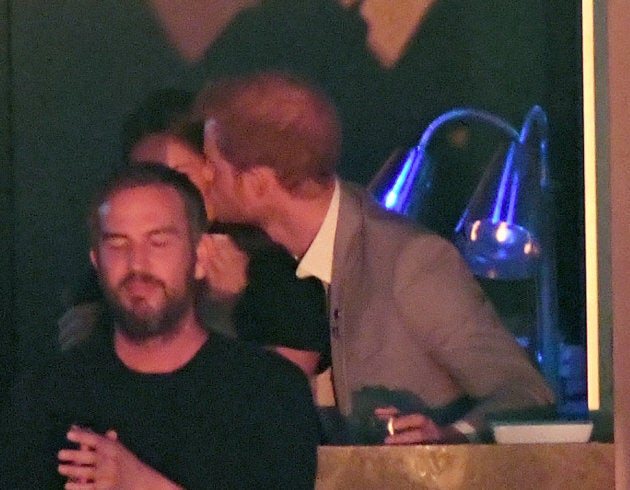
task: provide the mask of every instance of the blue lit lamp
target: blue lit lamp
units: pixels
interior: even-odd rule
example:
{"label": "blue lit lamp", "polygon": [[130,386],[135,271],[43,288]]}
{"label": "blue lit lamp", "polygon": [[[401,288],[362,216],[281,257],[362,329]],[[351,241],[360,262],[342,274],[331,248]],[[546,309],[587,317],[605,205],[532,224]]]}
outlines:
{"label": "blue lit lamp", "polygon": [[378,201],[386,208],[416,219],[432,190],[436,164],[428,157],[427,149],[435,132],[447,123],[454,121],[473,121],[492,125],[507,136],[509,144],[487,167],[455,229],[453,241],[477,277],[498,280],[535,280],[537,321],[535,338],[529,339],[541,372],[558,394],[559,336],[557,325],[557,299],[552,211],[547,156],[547,118],[540,106],[534,106],[527,115],[520,133],[503,119],[491,113],[475,109],[454,109],[433,120],[422,135],[417,145],[401,157],[387,162],[368,187]]}

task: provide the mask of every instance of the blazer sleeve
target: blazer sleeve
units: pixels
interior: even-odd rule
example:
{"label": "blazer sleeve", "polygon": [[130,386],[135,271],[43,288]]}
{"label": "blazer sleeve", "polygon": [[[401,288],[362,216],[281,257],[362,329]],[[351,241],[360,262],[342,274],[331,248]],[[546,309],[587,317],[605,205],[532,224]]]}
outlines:
{"label": "blazer sleeve", "polygon": [[405,324],[419,336],[436,362],[442,366],[467,395],[475,400],[474,406],[462,419],[479,431],[483,429],[487,417],[493,413],[516,412],[537,407],[548,407],[554,405],[554,395],[538,371],[533,367],[524,351],[502,324],[489,300],[457,251],[451,243],[435,235],[419,235],[404,246],[397,262],[395,272],[395,295],[398,310]]}

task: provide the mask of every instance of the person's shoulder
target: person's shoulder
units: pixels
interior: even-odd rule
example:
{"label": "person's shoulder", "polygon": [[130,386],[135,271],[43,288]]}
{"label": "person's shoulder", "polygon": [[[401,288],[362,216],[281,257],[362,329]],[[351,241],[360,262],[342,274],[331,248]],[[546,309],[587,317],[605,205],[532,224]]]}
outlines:
{"label": "person's shoulder", "polygon": [[367,189],[351,182],[344,181],[341,185],[341,206],[344,211],[361,214],[364,228],[394,236],[399,240],[407,237],[411,239],[420,238],[441,241],[441,237],[424,227],[416,223],[408,217],[384,208]]}
{"label": "person's shoulder", "polygon": [[253,343],[235,339],[231,339],[213,333],[209,341],[210,355],[219,356],[222,364],[238,377],[245,377],[252,382],[265,384],[286,385],[308,385],[306,378],[301,370],[296,365],[274,352]]}
{"label": "person's shoulder", "polygon": [[208,345],[211,350],[211,355],[216,355],[222,358],[229,357],[231,363],[237,364],[249,369],[269,367],[278,368],[282,370],[293,370],[293,364],[276,354],[256,344],[250,342],[237,339],[232,339],[220,334],[213,333],[208,342]]}
{"label": "person's shoulder", "polygon": [[441,266],[451,269],[459,269],[463,268],[460,255],[453,243],[448,239],[400,214],[383,208],[368,191],[353,184],[344,183],[342,190],[342,199],[347,209],[343,211],[360,215],[360,232],[368,250],[398,264],[404,269],[408,269],[409,264],[413,263],[422,268],[432,265],[436,267]]}
{"label": "person's shoulder", "polygon": [[267,0],[247,11],[250,15],[274,19],[290,19],[293,25],[287,28],[294,27],[297,22],[313,31],[319,28],[321,34],[322,26],[327,30],[337,25],[344,26],[345,30],[355,29],[364,34],[368,30],[365,22],[355,9],[346,9],[334,0],[302,0],[298,2],[291,0]]}
{"label": "person's shoulder", "polygon": [[73,372],[80,376],[84,376],[87,371],[101,366],[107,353],[108,345],[104,343],[99,331],[80,344],[63,351],[55,354],[48,364],[47,369],[56,372],[71,373]]}
{"label": "person's shoulder", "polygon": [[31,397],[35,400],[42,398],[53,397],[52,393],[65,387],[81,384],[86,379],[90,379],[90,367],[98,363],[98,358],[94,358],[93,351],[85,346],[81,345],[63,352],[57,351],[43,360],[34,362],[22,370],[14,382],[12,388],[12,394],[17,399],[24,397]]}

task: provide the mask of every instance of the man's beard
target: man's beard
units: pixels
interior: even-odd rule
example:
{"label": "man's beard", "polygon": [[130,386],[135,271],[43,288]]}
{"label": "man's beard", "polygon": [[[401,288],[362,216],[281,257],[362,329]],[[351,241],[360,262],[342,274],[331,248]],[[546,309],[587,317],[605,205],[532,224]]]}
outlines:
{"label": "man's beard", "polygon": [[[149,274],[141,273],[129,273],[113,290],[103,284],[106,299],[117,330],[133,341],[139,342],[160,336],[169,336],[176,332],[179,322],[186,312],[194,303],[195,293],[197,285],[190,272],[187,276],[187,282],[185,290],[180,294],[168,288],[163,282]],[[155,309],[150,307],[141,299],[134,301],[131,307],[125,305],[120,301],[119,296],[124,290],[127,283],[134,280],[144,281],[162,289],[164,296],[164,304],[159,308]]]}

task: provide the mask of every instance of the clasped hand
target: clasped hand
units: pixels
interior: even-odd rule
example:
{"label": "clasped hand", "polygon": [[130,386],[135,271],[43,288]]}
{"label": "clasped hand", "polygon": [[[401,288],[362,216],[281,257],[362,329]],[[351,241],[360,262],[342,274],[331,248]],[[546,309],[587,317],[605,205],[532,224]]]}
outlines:
{"label": "clasped hand", "polygon": [[147,465],[142,462],[123,445],[118,440],[117,432],[111,430],[102,435],[95,433],[88,429],[72,426],[67,435],[67,439],[78,445],[78,449],[63,449],[58,452],[59,465],[58,472],[67,479],[64,489],[70,490],[114,489],[121,490],[128,490],[141,488],[164,489],[177,489],[181,488]]}

